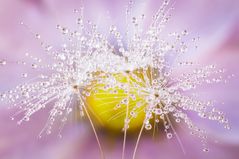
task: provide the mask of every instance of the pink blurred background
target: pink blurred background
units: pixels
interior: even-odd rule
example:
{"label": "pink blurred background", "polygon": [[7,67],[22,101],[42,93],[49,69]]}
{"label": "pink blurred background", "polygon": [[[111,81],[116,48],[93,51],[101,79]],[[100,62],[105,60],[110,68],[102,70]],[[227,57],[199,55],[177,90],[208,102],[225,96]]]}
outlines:
{"label": "pink blurred background", "polygon": [[[181,150],[176,139],[168,140],[162,137],[155,142],[151,137],[146,136],[142,138],[137,155],[137,159],[215,159],[237,159],[239,155],[239,100],[238,96],[239,92],[239,15],[239,0],[202,0],[198,1],[186,0],[175,0],[175,10],[172,11],[173,16],[166,30],[179,31],[187,29],[193,37],[201,36],[198,44],[199,48],[190,52],[186,58],[191,58],[195,59],[202,64],[217,64],[218,66],[227,70],[225,77],[235,73],[235,77],[229,80],[228,84],[220,84],[203,89],[202,96],[219,101],[217,107],[224,111],[231,124],[232,130],[228,131],[223,129],[223,127],[217,123],[201,120],[196,121],[197,124],[207,129],[209,136],[209,143],[210,151],[207,153],[203,153],[200,141],[195,137],[191,136],[187,130],[183,128],[177,130],[181,138],[186,150],[186,155]],[[82,6],[82,2],[74,0],[0,0],[0,59],[6,59],[10,62],[4,67],[0,67],[0,91],[4,91],[12,88],[24,80],[18,77],[30,68],[19,67],[10,61],[14,61],[24,59],[24,54],[28,51],[35,56],[46,58],[37,41],[30,35],[28,31],[18,24],[22,20],[32,28],[36,32],[40,33],[44,40],[55,45],[61,44],[61,39],[59,34],[56,30],[56,24],[63,24],[70,28],[75,26],[76,17],[73,13],[73,9],[77,9]],[[57,139],[57,133],[39,140],[37,137],[44,125],[47,116],[46,112],[41,112],[33,116],[32,120],[18,127],[15,121],[11,121],[10,117],[14,112],[14,110],[9,110],[6,105],[0,104],[0,159],[78,159],[82,158],[91,159],[95,159],[100,158],[99,151],[93,132],[87,125],[89,123],[79,123],[75,122],[67,125],[63,131],[63,139]],[[84,0],[85,16],[98,24],[102,32],[106,31],[104,28],[114,23],[123,31],[125,26],[125,6],[128,1],[104,0]],[[109,138],[105,134],[100,134],[107,159],[121,159],[122,144],[122,140]],[[149,20],[155,11],[156,12],[162,2],[157,0],[145,1],[147,0],[136,0],[134,8],[136,14],[144,12]],[[130,139],[127,143],[126,157],[131,159],[134,141]]]}

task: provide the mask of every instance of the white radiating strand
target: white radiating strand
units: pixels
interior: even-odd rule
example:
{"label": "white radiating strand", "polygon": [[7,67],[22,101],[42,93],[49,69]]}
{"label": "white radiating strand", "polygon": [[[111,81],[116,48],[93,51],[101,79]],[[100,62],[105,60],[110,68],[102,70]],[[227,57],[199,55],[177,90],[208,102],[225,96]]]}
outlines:
{"label": "white radiating strand", "polygon": [[[40,34],[35,34],[30,27],[23,23],[20,24],[30,31],[30,32],[40,44],[51,62],[47,62],[26,53],[26,57],[31,59],[33,63],[29,63],[22,61],[18,61],[17,64],[28,65],[34,70],[40,70],[42,73],[36,77],[21,84],[10,90],[0,94],[0,100],[18,107],[19,111],[13,116],[22,115],[22,119],[17,122],[20,124],[24,121],[29,121],[32,115],[36,113],[42,109],[50,107],[50,114],[46,124],[39,136],[44,133],[51,134],[53,125],[57,119],[61,119],[62,123],[61,130],[65,123],[68,115],[72,112],[72,106],[71,101],[74,96],[78,96],[81,101],[79,106],[80,114],[83,118],[85,113],[90,121],[101,150],[101,146],[92,121],[88,112],[88,106],[85,100],[87,96],[93,96],[97,94],[97,89],[108,91],[114,90],[117,98],[123,98],[113,109],[121,111],[112,115],[109,122],[118,117],[125,115],[124,138],[122,158],[124,158],[124,153],[127,129],[130,128],[130,122],[132,118],[137,118],[137,113],[144,112],[145,116],[137,141],[133,156],[135,157],[141,135],[144,129],[151,130],[152,126],[151,119],[156,123],[162,122],[164,126],[166,134],[169,139],[175,135],[182,147],[181,142],[171,121],[178,123],[184,121],[191,133],[197,135],[205,143],[206,136],[204,130],[198,128],[187,115],[188,111],[195,112],[199,117],[217,121],[223,124],[225,128],[230,129],[228,121],[225,117],[224,113],[215,108],[213,102],[209,101],[202,101],[186,94],[204,84],[220,83],[227,81],[221,77],[225,69],[219,69],[214,65],[204,66],[200,68],[196,68],[198,65],[191,61],[178,61],[188,50],[192,44],[184,41],[188,38],[188,31],[175,32],[162,36],[162,32],[166,26],[171,17],[170,12],[173,8],[169,0],[165,0],[162,5],[152,19],[152,23],[144,31],[143,26],[144,19],[141,15],[137,16],[132,14],[133,3],[130,1],[126,13],[126,30],[123,34],[119,32],[116,26],[112,25],[109,29],[109,34],[113,36],[118,43],[112,44],[108,37],[98,31],[98,26],[92,22],[84,19],[83,12],[83,8],[78,12],[79,16],[77,19],[78,30],[74,30],[58,24],[57,28],[63,36],[65,41],[61,47],[53,46],[45,43]],[[190,67],[194,68],[192,72],[183,72],[181,76],[174,77],[174,74],[179,68]],[[0,67],[7,67],[8,63],[7,59],[0,59]],[[127,82],[121,82],[117,79],[121,76],[125,77]],[[28,73],[22,73],[21,78],[28,79]],[[116,91],[121,90],[126,93],[121,96]],[[178,62],[177,67],[173,66],[176,64],[171,61]],[[99,109],[104,106],[99,104]],[[122,103],[127,107],[121,107]],[[138,100],[136,96],[141,97]],[[131,113],[128,109],[132,109]]]}

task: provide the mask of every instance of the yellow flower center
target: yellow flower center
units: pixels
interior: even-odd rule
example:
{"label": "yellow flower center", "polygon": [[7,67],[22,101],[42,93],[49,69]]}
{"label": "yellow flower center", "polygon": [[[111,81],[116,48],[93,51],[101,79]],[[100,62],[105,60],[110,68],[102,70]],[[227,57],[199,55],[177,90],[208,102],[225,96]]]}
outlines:
{"label": "yellow flower center", "polygon": [[[87,89],[90,93],[86,98],[86,105],[89,109],[95,120],[97,124],[105,128],[110,130],[120,132],[126,125],[127,131],[133,131],[140,128],[143,124],[145,117],[145,109],[147,105],[145,100],[144,89],[146,86],[146,82],[151,82],[151,75],[149,75],[149,71],[144,71],[141,69],[132,72],[126,71],[125,73],[109,74],[111,75],[104,74],[100,79],[105,82],[94,81]],[[112,85],[109,83],[114,82]],[[134,85],[137,84],[138,88]],[[144,77],[147,76],[147,79]]]}

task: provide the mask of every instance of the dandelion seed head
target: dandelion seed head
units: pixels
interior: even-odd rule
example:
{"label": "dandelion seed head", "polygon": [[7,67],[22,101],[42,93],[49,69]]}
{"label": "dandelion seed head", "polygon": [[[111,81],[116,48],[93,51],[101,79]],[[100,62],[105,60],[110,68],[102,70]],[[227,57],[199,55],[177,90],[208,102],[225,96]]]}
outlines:
{"label": "dandelion seed head", "polygon": [[[128,28],[125,37],[117,28],[114,24],[109,27],[109,34],[115,38],[117,43],[113,45],[106,35],[102,34],[98,31],[98,26],[92,22],[84,19],[82,15],[81,11],[73,11],[80,15],[76,20],[77,30],[73,30],[61,25],[57,25],[56,28],[64,38],[65,42],[60,47],[49,44],[45,42],[39,33],[33,35],[47,54],[51,62],[47,62],[39,58],[32,56],[29,52],[25,54],[25,58],[30,58],[32,62],[18,61],[18,65],[25,65],[29,66],[34,70],[39,70],[46,73],[41,73],[30,80],[29,73],[23,73],[20,77],[28,79],[26,83],[20,84],[13,89],[0,94],[1,101],[8,103],[21,110],[14,115],[12,119],[19,115],[23,117],[18,122],[18,124],[30,120],[32,115],[45,108],[50,107],[48,120],[39,137],[44,133],[48,135],[52,133],[52,129],[55,123],[60,121],[61,125],[60,132],[67,121],[75,106],[78,108],[81,117],[89,116],[87,110],[91,110],[90,114],[95,117],[98,122],[110,129],[122,131],[138,129],[152,130],[155,124],[163,123],[166,138],[170,139],[177,135],[173,123],[180,124],[185,123],[192,135],[197,135],[206,144],[206,132],[195,125],[187,114],[188,111],[196,113],[199,117],[217,121],[225,126],[225,128],[230,129],[229,123],[224,114],[224,113],[214,107],[213,102],[200,100],[188,94],[191,90],[195,90],[202,85],[207,84],[220,83],[225,81],[222,76],[225,71],[224,69],[218,69],[215,65],[211,65],[199,67],[199,65],[193,61],[182,61],[181,57],[186,54],[197,39],[193,37],[190,43],[184,41],[189,38],[190,34],[188,30],[184,30],[180,32],[173,32],[168,34],[162,38],[161,34],[171,17],[170,12],[173,8],[169,6],[169,1],[165,0],[162,5],[152,19],[152,23],[144,30],[142,24],[146,15],[132,16],[127,24]],[[181,68],[189,67],[192,71],[183,73],[175,77],[174,73],[180,69]],[[7,60],[0,60],[0,67],[8,64]],[[126,12],[127,16],[131,16],[129,7]],[[207,152],[208,148],[202,150]],[[84,25],[87,21],[87,27]],[[21,25],[25,25],[22,21]],[[127,44],[123,44],[126,40]]]}

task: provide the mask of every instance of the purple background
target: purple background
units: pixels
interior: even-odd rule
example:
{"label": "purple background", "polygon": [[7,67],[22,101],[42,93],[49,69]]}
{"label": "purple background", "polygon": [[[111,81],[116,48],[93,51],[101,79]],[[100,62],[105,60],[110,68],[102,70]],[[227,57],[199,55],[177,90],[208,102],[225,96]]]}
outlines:
{"label": "purple background", "polygon": [[[186,29],[191,33],[190,37],[194,37],[200,36],[199,49],[190,52],[186,58],[195,59],[202,64],[215,64],[227,70],[225,77],[235,73],[235,77],[229,80],[228,84],[220,84],[203,89],[202,96],[213,99],[218,101],[218,107],[225,112],[231,124],[232,130],[228,131],[223,129],[221,125],[213,122],[198,120],[197,123],[208,131],[210,149],[209,153],[203,153],[201,149],[201,144],[196,137],[190,136],[188,130],[183,127],[177,130],[182,140],[186,150],[186,154],[184,155],[175,139],[169,140],[164,139],[164,134],[156,142],[150,137],[146,136],[142,137],[137,155],[137,159],[170,159],[174,158],[183,159],[237,159],[239,155],[239,100],[238,96],[239,92],[239,81],[238,77],[239,69],[239,0],[202,0],[198,1],[186,0],[175,0],[175,10],[172,11],[173,16],[166,30],[179,31]],[[23,72],[31,69],[15,65],[12,61],[24,59],[23,55],[28,51],[35,56],[46,58],[37,41],[30,35],[28,31],[18,24],[22,20],[28,24],[35,32],[39,32],[44,40],[56,45],[61,44],[61,39],[55,28],[56,24],[61,24],[71,27],[75,26],[76,16],[71,12],[75,8],[80,8],[82,2],[74,0],[0,0],[0,59],[6,59],[10,62],[4,67],[0,67],[0,92],[12,88],[24,80],[19,77]],[[17,126],[16,121],[11,121],[10,117],[14,112],[14,110],[9,110],[6,105],[0,104],[0,159],[59,159],[100,158],[97,144],[92,131],[87,125],[89,123],[82,123],[72,122],[64,128],[62,139],[57,139],[57,132],[40,140],[36,138],[43,127],[47,116],[47,112],[41,112],[33,116],[31,121],[20,126]],[[125,22],[125,9],[126,1],[106,0],[84,0],[85,16],[98,24],[102,32],[107,31],[103,28],[110,26],[112,22],[118,26],[120,30],[124,30]],[[122,139],[116,139],[101,135],[101,138],[107,159],[116,159],[121,158],[122,144]],[[138,0],[134,6],[135,14],[142,12],[146,13],[146,18],[150,19],[152,15],[159,8],[161,1],[156,0],[148,1]],[[134,143],[129,140],[127,143],[126,157],[131,159]],[[112,19],[103,18],[108,13]]]}

